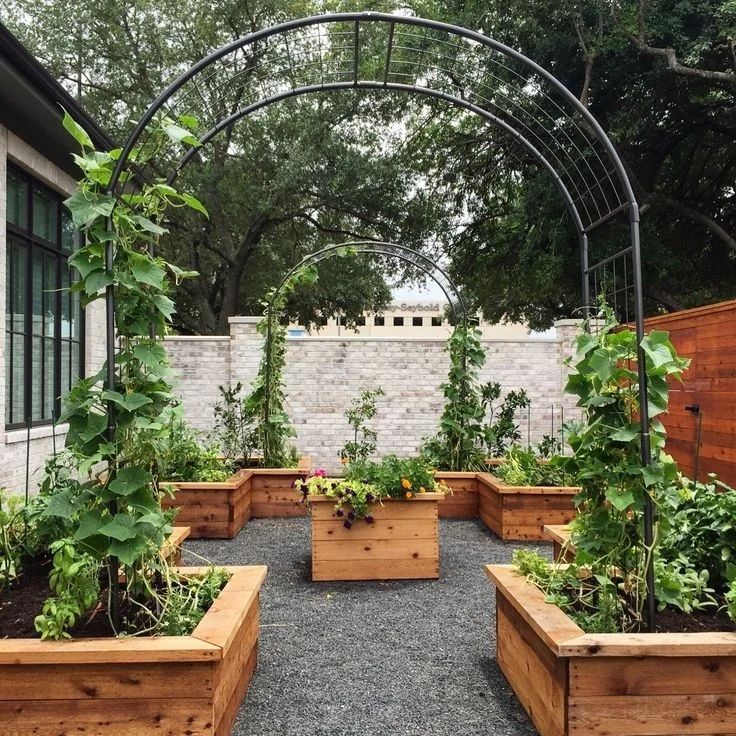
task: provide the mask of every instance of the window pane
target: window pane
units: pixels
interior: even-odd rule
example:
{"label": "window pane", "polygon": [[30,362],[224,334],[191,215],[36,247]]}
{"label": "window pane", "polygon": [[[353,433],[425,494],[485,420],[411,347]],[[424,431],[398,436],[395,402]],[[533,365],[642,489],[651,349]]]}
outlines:
{"label": "window pane", "polygon": [[43,393],[43,369],[44,365],[43,358],[43,338],[34,336],[33,341],[32,370],[32,421],[40,421],[43,417],[43,405],[42,401]]}
{"label": "window pane", "polygon": [[69,252],[75,251],[80,247],[81,241],[79,231],[74,228],[71,216],[66,208],[62,208],[62,228],[61,235],[62,239],[61,246],[64,251]]}
{"label": "window pane", "polygon": [[33,233],[37,236],[47,241],[54,243],[58,243],[58,200],[39,187],[34,186],[33,191]]}
{"label": "window pane", "polygon": [[8,222],[16,225],[26,230],[28,229],[28,187],[26,181],[20,176],[12,170],[8,168],[7,181],[7,196],[6,200],[7,206],[6,218]]}
{"label": "window pane", "polygon": [[77,343],[72,343],[71,357],[72,359],[70,383],[73,384],[81,377],[81,344]]}
{"label": "window pane", "polygon": [[57,270],[57,263],[56,258],[44,255],[43,287],[44,334],[47,336],[54,336],[55,332],[55,328],[57,304],[56,278]]}
{"label": "window pane", "polygon": [[43,419],[49,420],[53,418],[54,414],[55,390],[54,340],[46,338],[44,344],[44,359],[43,382]]}
{"label": "window pane", "polygon": [[25,362],[24,357],[24,337],[21,335],[14,335],[12,339],[12,363],[13,385],[12,397],[8,400],[12,407],[12,422],[17,423],[24,422],[26,418],[24,410],[24,388],[25,384],[24,375],[24,366]]}
{"label": "window pane", "polygon": [[25,248],[12,245],[10,251],[12,255],[12,293],[10,296],[10,305],[13,316],[13,320],[12,329],[17,332],[25,332],[26,296],[27,292],[26,283],[26,256],[27,252]]}
{"label": "window pane", "polygon": [[5,413],[5,420],[6,424],[12,423],[12,349],[12,337],[6,334],[5,353],[5,396],[6,400]]}
{"label": "window pane", "polygon": [[70,348],[75,347],[64,339],[61,344],[61,396],[63,397],[67,393],[71,386],[71,352]]}
{"label": "window pane", "polygon": [[43,335],[43,309],[44,303],[43,282],[43,254],[36,250],[33,255],[32,286],[32,333],[35,335]]}

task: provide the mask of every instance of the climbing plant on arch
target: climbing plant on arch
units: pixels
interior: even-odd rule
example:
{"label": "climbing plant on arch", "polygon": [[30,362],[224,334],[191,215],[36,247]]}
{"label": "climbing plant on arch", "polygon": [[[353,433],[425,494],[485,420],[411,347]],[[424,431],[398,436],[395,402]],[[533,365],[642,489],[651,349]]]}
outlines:
{"label": "climbing plant on arch", "polygon": [[[611,141],[588,109],[551,74],[524,55],[474,31],[434,21],[390,14],[362,12],[324,15],[296,20],[259,31],[219,48],[180,75],[150,106],[124,145],[107,189],[110,196],[121,196],[126,177],[136,164],[130,154],[139,149],[153,150],[145,162],[135,170],[142,179],[174,181],[184,167],[206,153],[207,144],[225,130],[267,106],[295,96],[338,92],[407,93],[439,101],[478,116],[510,138],[519,156],[532,160],[552,179],[580,241],[582,308],[589,311],[600,285],[609,288],[611,272],[625,275],[630,289],[638,344],[644,337],[638,207],[629,179]],[[628,225],[628,244],[619,253],[595,262],[589,237],[599,226],[619,217]],[[640,435],[642,466],[651,463],[644,354],[639,347]],[[115,385],[115,288],[107,285],[107,384]],[[647,494],[644,518],[644,545],[653,544],[653,502]],[[653,567],[650,555],[647,572],[649,625],[654,622]],[[169,129],[173,134],[150,145],[163,118],[175,121],[182,127]],[[212,109],[202,91],[206,87],[220,91],[218,109]],[[111,237],[106,244],[107,268],[112,268],[116,243]],[[109,424],[114,427],[114,401],[107,406]]]}

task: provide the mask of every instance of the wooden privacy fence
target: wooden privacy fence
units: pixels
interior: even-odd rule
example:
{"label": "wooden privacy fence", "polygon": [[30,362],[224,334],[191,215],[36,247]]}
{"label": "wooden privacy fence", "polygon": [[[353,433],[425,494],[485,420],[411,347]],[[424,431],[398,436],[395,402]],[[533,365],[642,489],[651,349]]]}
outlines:
{"label": "wooden privacy fence", "polygon": [[655,329],[668,331],[679,354],[692,360],[682,385],[676,382],[671,383],[670,412],[663,419],[668,435],[667,448],[687,476],[705,480],[708,473],[715,473],[726,483],[736,486],[736,300],[733,300],[656,317],[646,320],[646,331]]}

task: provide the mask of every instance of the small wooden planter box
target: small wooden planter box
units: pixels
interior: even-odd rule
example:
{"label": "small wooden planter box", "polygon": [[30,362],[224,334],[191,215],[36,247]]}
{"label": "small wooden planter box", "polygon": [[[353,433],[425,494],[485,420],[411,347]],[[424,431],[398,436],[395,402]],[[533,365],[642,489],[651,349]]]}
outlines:
{"label": "small wooden planter box", "polygon": [[[228,736],[256,666],[259,625],[259,591],[266,574],[265,566],[227,568],[233,575],[191,636],[82,639],[49,642],[31,639],[0,639],[0,731],[11,736],[162,736],[167,735]],[[196,574],[199,568],[180,568],[186,574]]]}
{"label": "small wooden planter box", "polygon": [[577,487],[543,487],[509,486],[491,473],[477,473],[478,487],[479,517],[496,535],[505,540],[549,540],[544,531],[544,525],[563,525],[569,523],[575,516],[574,496],[581,490]]}
{"label": "small wooden planter box", "polygon": [[166,498],[163,504],[165,508],[179,508],[176,520],[177,524],[188,525],[191,530],[191,538],[234,538],[252,516],[261,517],[305,515],[306,511],[301,501],[301,493],[293,488],[294,480],[307,477],[312,459],[303,457],[297,468],[246,468],[239,471],[225,482],[173,482],[169,484],[175,489],[174,497]]}
{"label": "small wooden planter box", "polygon": [[375,520],[371,525],[358,519],[349,530],[344,527],[345,517],[337,517],[334,512],[335,500],[324,496],[310,496],[312,545],[312,581],[406,579],[435,579],[439,577],[439,536],[438,505],[444,494],[438,493],[417,494],[412,500],[385,500],[371,505],[371,513]]}
{"label": "small wooden planter box", "polygon": [[732,736],[736,731],[736,633],[644,634],[586,634],[556,606],[546,603],[544,594],[507,566],[486,566],[486,572],[497,587],[497,662],[541,736],[675,736],[714,734]]}
{"label": "small wooden planter box", "polygon": [[439,503],[439,518],[470,519],[478,518],[478,488],[477,473],[471,472],[438,471],[434,476],[437,481],[443,481],[452,491],[451,495],[443,496]]}

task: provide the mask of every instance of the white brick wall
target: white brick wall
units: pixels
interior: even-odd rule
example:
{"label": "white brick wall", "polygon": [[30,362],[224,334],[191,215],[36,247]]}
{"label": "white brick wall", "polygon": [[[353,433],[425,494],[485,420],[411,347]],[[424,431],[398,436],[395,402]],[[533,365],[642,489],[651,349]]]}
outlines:
{"label": "white brick wall", "polygon": [[[4,431],[5,405],[5,341],[3,333],[0,343],[0,421],[0,485],[16,492],[22,492],[25,486],[27,455],[30,474],[30,489],[34,492],[45,458],[53,451],[52,427],[36,427],[31,430],[29,444],[27,430]],[[6,248],[6,228],[5,221],[7,166],[8,159],[60,193],[71,194],[76,186],[74,180],[0,124],[0,324],[5,324]],[[104,360],[104,306],[102,302],[97,302],[87,307],[85,337],[86,344],[85,369],[87,375],[97,371]],[[56,429],[56,447],[63,447],[65,426]]]}
{"label": "white brick wall", "polygon": [[[363,387],[382,387],[386,395],[378,401],[379,412],[373,424],[378,432],[378,455],[390,452],[405,455],[416,453],[425,437],[435,434],[444,402],[438,386],[447,378],[448,362],[443,340],[364,338],[319,338],[289,339],[285,374],[288,411],[296,429],[298,450],[312,456],[316,465],[335,470],[339,465],[337,453],[349,436],[344,410]],[[577,329],[573,321],[560,322],[555,340],[484,340],[487,362],[480,379],[500,381],[505,391],[525,387],[532,400],[531,427],[525,415],[518,417],[524,438],[535,442],[551,431],[553,411],[555,427],[559,427],[562,406],[566,420],[580,415],[572,400],[562,398],[566,372],[560,361],[569,352],[571,336]],[[189,422],[207,432],[213,427],[213,407],[218,395],[217,385],[240,382],[249,387],[260,361],[262,340],[255,330],[256,317],[232,318],[230,338],[168,337],[165,344],[178,377],[177,392],[182,396]]]}

